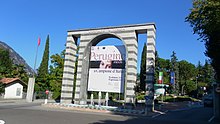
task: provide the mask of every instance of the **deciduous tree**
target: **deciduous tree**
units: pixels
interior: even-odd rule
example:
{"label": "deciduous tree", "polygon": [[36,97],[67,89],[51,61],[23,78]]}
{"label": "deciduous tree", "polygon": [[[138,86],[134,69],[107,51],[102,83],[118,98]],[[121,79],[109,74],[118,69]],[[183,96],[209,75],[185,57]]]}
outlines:
{"label": "deciduous tree", "polygon": [[49,71],[49,78],[50,90],[51,91],[53,92],[53,96],[51,96],[55,99],[58,99],[59,98],[61,93],[62,79],[63,74],[64,62],[64,51],[62,51],[61,54],[57,54],[53,55],[49,58],[51,58],[51,63]]}
{"label": "deciduous tree", "polygon": [[188,91],[192,91],[186,88],[190,88],[186,86],[188,85],[192,85],[188,83],[192,83],[196,84],[196,82],[193,82],[194,77],[196,77],[196,72],[195,74],[196,70],[195,65],[192,64],[184,60],[183,60],[179,62],[179,70],[180,84],[179,82],[180,86],[179,88],[183,91],[183,88],[185,88],[184,90]]}
{"label": "deciduous tree", "polygon": [[187,18],[186,16],[186,21],[190,23],[190,24],[193,28],[194,33],[199,35],[200,39],[205,43],[206,51],[206,55],[210,58],[211,64],[213,67],[216,73],[216,77],[215,75],[217,81],[220,82],[220,65],[219,67],[220,59],[220,36],[219,38],[220,30],[220,1],[218,0],[194,0],[193,3],[193,7],[191,10],[191,11]]}
{"label": "deciduous tree", "polygon": [[13,63],[11,59],[10,58],[9,52],[10,51],[6,50],[0,48],[0,75],[2,75],[2,77],[11,77],[12,67]]}

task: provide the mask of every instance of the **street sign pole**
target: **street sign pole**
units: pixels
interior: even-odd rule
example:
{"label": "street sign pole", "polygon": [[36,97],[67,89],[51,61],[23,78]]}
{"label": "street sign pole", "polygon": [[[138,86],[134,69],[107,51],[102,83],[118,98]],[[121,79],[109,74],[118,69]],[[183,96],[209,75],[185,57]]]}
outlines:
{"label": "street sign pole", "polygon": [[45,93],[46,94],[45,103],[43,104],[47,104],[48,102],[48,98],[49,90],[46,90]]}

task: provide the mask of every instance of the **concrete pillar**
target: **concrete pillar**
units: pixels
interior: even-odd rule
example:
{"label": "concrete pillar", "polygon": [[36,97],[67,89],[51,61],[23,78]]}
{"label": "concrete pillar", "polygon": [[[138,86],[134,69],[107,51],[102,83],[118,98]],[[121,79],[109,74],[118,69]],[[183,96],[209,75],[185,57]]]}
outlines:
{"label": "concrete pillar", "polygon": [[32,102],[33,100],[34,87],[35,83],[35,78],[29,78],[28,85],[27,93],[26,100],[28,102]]}
{"label": "concrete pillar", "polygon": [[64,67],[62,83],[61,96],[61,103],[72,103],[73,97],[74,80],[74,75],[75,65],[76,57],[77,47],[76,42],[77,44],[77,38],[76,38],[72,36],[68,36],[67,38],[66,47],[65,56]]}
{"label": "concrete pillar", "polygon": [[154,109],[154,77],[155,61],[155,32],[156,32],[155,28],[153,28],[148,30],[147,31],[147,43],[146,60],[146,94],[147,98],[148,98],[146,102],[146,105],[147,109],[146,107],[147,112],[152,112]]}

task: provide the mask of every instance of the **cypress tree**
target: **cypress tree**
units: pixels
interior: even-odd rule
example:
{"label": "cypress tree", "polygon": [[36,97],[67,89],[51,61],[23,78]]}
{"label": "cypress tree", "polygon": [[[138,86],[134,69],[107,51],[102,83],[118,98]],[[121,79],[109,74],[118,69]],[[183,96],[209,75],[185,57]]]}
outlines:
{"label": "cypress tree", "polygon": [[159,61],[159,59],[160,59],[157,51],[155,51],[155,67],[154,78],[154,82],[157,83],[158,81],[159,72],[161,68]]}
{"label": "cypress tree", "polygon": [[147,50],[146,43],[143,48],[141,60],[140,76],[140,87],[141,91],[145,91],[146,79],[146,52]]}
{"label": "cypress tree", "polygon": [[48,75],[48,69],[49,55],[49,36],[48,34],[46,41],[45,49],[44,52],[42,60],[40,66],[38,70],[38,77],[44,77],[47,73]]}
{"label": "cypress tree", "polygon": [[174,71],[175,75],[175,84],[173,88],[175,94],[176,92],[178,95],[179,91],[179,65],[178,60],[176,56],[176,54],[173,50],[171,57],[171,70],[169,71]]}
{"label": "cypress tree", "polygon": [[205,63],[203,67],[202,68],[202,74],[203,72],[202,79],[203,77],[202,82],[206,83],[208,87],[211,87],[212,83],[213,81],[214,83],[214,71],[212,66],[211,65],[208,61],[209,60],[205,60]]}
{"label": "cypress tree", "polygon": [[46,43],[43,56],[40,66],[38,70],[37,78],[36,79],[36,83],[35,90],[38,91],[43,91],[43,92],[47,89],[49,89],[49,81],[47,80],[48,76],[48,70],[49,54],[49,36],[48,34],[46,41]]}

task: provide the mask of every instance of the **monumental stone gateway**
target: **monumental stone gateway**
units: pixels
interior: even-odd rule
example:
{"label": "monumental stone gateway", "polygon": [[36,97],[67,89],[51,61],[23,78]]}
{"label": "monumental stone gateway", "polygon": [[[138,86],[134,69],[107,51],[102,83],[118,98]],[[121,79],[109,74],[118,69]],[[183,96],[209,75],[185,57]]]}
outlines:
{"label": "monumental stone gateway", "polygon": [[[147,43],[146,41],[147,48],[146,67],[147,65],[146,74],[147,74],[146,79],[146,94],[149,98],[147,105],[148,108],[152,108],[153,104],[153,99],[154,95],[153,90],[154,78],[155,56],[155,51],[156,27],[154,23],[146,23],[142,24],[137,24],[117,26],[97,28],[86,29],[72,30],[68,31],[66,44],[65,57],[63,76],[62,82],[61,97],[61,103],[72,103],[74,100],[74,104],[87,104],[87,90],[88,82],[89,66],[89,62],[91,47],[97,45],[101,41],[108,38],[116,38],[122,41],[125,47],[126,51],[125,81],[125,87],[124,91],[125,97],[125,102],[130,103],[134,101],[135,93],[134,88],[136,81],[137,76],[137,71],[138,39],[138,34],[147,34]],[[78,64],[77,71],[76,84],[74,87],[74,77],[75,63],[78,56]],[[78,55],[77,53],[77,44],[79,48]],[[74,96],[72,95],[74,91]],[[75,86],[75,92],[74,89]]]}

